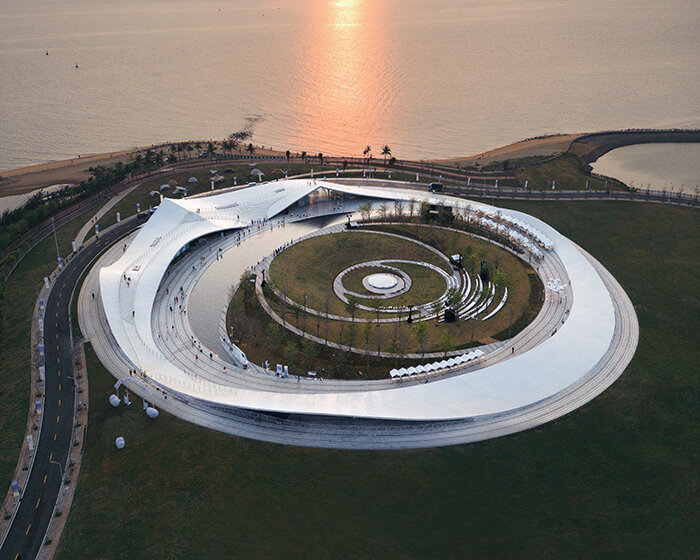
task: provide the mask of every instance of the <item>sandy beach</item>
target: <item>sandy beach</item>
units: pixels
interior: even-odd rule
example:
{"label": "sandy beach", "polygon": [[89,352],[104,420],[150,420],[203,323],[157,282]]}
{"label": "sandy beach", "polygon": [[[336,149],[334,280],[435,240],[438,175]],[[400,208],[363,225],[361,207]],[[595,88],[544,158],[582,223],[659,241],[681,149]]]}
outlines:
{"label": "sandy beach", "polygon": [[[79,183],[89,177],[89,168],[101,165],[106,167],[111,166],[120,161],[124,163],[131,161],[136,154],[143,153],[148,149],[162,150],[169,155],[169,144],[155,146],[139,147],[106,153],[77,157],[64,160],[49,162],[11,170],[0,172],[0,197],[4,197],[23,194],[37,189],[44,188],[59,184],[74,184]],[[284,155],[280,152],[257,146],[255,155]],[[205,150],[207,142],[201,142]]]}
{"label": "sandy beach", "polygon": [[466,165],[472,165],[477,162],[481,165],[483,165],[496,161],[502,161],[506,159],[514,159],[528,157],[552,155],[563,152],[567,149],[572,141],[583,134],[561,134],[532,139],[523,140],[471,156],[434,160],[443,164]]}

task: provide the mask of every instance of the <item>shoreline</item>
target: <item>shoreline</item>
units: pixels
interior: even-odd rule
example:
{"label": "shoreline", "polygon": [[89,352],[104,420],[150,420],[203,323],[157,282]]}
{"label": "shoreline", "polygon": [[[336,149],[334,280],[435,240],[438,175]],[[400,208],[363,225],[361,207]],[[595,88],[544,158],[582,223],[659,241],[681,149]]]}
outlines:
{"label": "shoreline", "polygon": [[[135,154],[144,152],[149,149],[162,149],[167,152],[166,148],[172,144],[158,144],[72,158],[47,162],[0,172],[0,198],[16,195],[20,195],[59,184],[79,183],[89,176],[88,168],[99,165],[112,165],[120,161],[124,163],[130,160]],[[556,134],[538,138],[522,140],[478,154],[470,156],[431,160],[437,163],[448,164],[472,164],[477,161],[481,164],[512,158],[527,157],[537,155],[548,155],[564,151],[573,140],[584,134]],[[256,145],[256,155],[284,155],[283,151],[267,149]],[[302,150],[290,150],[295,154]]]}
{"label": "shoreline", "polygon": [[[471,156],[435,159],[429,161],[436,164],[462,166],[484,165],[498,161],[531,157],[556,156],[570,150],[581,158],[584,163],[589,164],[605,153],[615,148],[638,143],[669,142],[700,142],[700,130],[626,130],[589,133],[555,134],[521,140]],[[0,198],[27,193],[60,184],[80,183],[89,176],[89,168],[100,165],[109,166],[121,161],[125,163],[138,153],[142,153],[149,149],[162,150],[168,154],[171,143],[127,149],[42,163],[0,172]],[[284,156],[285,152],[256,145],[256,155],[267,155]],[[292,150],[295,155],[300,151]],[[220,148],[220,141],[215,142]]]}
{"label": "shoreline", "polygon": [[[59,160],[46,162],[4,171],[0,171],[0,199],[7,196],[22,195],[36,190],[50,187],[60,184],[77,184],[89,177],[89,168],[101,165],[110,166],[118,162],[126,163],[139,153],[143,153],[149,149],[156,151],[162,150],[168,155],[170,143],[166,143],[126,149]],[[256,145],[256,155],[283,155],[285,153]],[[220,142],[216,140],[217,148],[220,148]],[[201,142],[205,148],[207,142]],[[200,161],[209,161],[205,159]]]}

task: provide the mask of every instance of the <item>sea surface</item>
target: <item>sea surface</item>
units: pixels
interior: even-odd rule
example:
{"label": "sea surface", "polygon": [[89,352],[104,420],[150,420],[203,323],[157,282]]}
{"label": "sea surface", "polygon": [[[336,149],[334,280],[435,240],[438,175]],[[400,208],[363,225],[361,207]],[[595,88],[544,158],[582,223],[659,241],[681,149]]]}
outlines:
{"label": "sea surface", "polygon": [[226,2],[205,0],[3,0],[0,4],[0,170],[47,161],[167,141],[223,138],[235,131],[250,129],[256,143],[276,148],[335,154],[359,154],[369,144],[377,156],[385,143],[396,157],[447,157],[473,154],[527,137],[559,132],[577,132],[634,127],[700,127],[700,11],[697,0],[614,1],[540,0],[256,0]]}
{"label": "sea surface", "polygon": [[610,151],[592,164],[594,172],[620,179],[629,186],[641,189],[664,190],[689,194],[700,194],[700,143],[677,144],[663,143],[661,144],[647,144],[627,146]]}

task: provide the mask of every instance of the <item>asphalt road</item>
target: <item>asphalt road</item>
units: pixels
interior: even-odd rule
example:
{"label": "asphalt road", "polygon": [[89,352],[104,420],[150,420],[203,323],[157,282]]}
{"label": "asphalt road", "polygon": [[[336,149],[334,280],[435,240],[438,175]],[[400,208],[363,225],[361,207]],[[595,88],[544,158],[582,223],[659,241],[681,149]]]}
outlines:
{"label": "asphalt road", "polygon": [[61,476],[65,468],[71,442],[72,424],[75,392],[74,388],[70,317],[70,306],[72,293],[83,271],[101,251],[127,232],[146,221],[147,215],[133,220],[127,220],[110,230],[101,234],[99,240],[87,246],[72,257],[59,277],[46,303],[44,331],[46,370],[44,393],[43,423],[33,466],[17,513],[0,552],[0,560],[34,559],[42,544],[61,486]]}

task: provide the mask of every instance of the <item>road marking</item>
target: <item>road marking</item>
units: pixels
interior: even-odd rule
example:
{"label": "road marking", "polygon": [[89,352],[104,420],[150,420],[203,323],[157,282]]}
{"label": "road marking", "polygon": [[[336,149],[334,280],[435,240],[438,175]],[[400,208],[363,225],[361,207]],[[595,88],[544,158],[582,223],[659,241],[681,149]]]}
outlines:
{"label": "road marking", "polygon": [[59,423],[60,419],[60,415],[58,416],[57,417],[57,423]]}
{"label": "road marking", "polygon": [[55,316],[58,317],[58,313],[57,311]]}
{"label": "road marking", "polygon": [[51,451],[49,458],[49,462],[50,460],[51,462],[52,458],[53,455]]}
{"label": "road marking", "polygon": [[59,397],[58,405],[60,406],[61,404],[61,400]]}
{"label": "road marking", "polygon": [[57,363],[60,363],[60,357],[57,357]]}
{"label": "road marking", "polygon": [[56,339],[58,339],[58,332],[56,335]]}
{"label": "road marking", "polygon": [[28,535],[28,533],[31,527],[31,524],[29,524],[25,533],[25,535]]}
{"label": "road marking", "polygon": [[61,384],[59,382],[58,388],[60,392],[61,389]]}
{"label": "road marking", "polygon": [[45,484],[47,479],[47,475],[46,473],[43,480],[43,484]]}
{"label": "road marking", "polygon": [[37,501],[35,508],[36,509],[38,509],[41,498],[40,497]]}
{"label": "road marking", "polygon": [[53,437],[54,442],[56,439],[57,434],[55,433]]}

